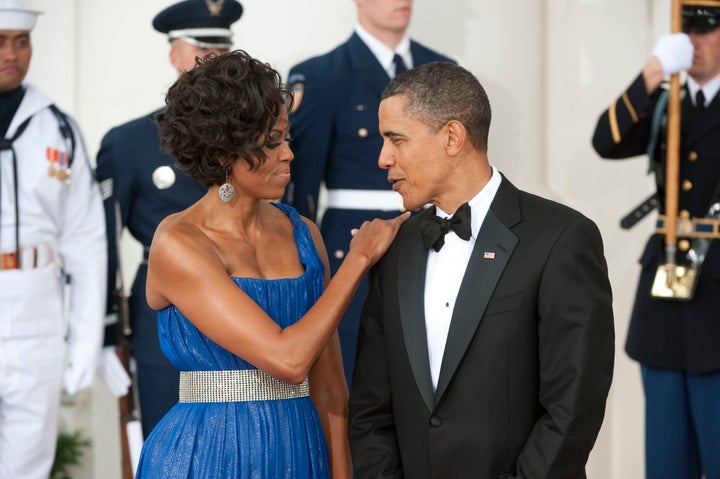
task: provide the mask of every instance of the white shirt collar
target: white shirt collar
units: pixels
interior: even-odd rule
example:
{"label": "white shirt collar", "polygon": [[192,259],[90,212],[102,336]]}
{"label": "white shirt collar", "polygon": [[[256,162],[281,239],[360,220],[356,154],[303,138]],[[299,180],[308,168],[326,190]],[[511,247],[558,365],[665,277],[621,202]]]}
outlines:
{"label": "white shirt collar", "polygon": [[[706,105],[707,107],[717,94],[720,89],[720,74],[703,85],[702,90],[705,98]],[[691,100],[694,106],[697,92],[701,88],[698,84],[692,77],[688,76],[687,81],[688,88],[691,96]]]}
{"label": "white shirt collar", "polygon": [[371,51],[383,68],[391,78],[395,76],[395,66],[393,62],[393,58],[396,53],[402,57],[408,69],[413,67],[409,35],[405,34],[395,50],[393,50],[372,35],[358,23],[355,27],[355,32]]}
{"label": "white shirt collar", "polygon": [[[501,176],[495,167],[491,164],[492,172],[492,176],[486,184],[468,203],[471,208],[471,220],[472,238],[477,239],[480,229],[500,185],[501,181]],[[444,218],[450,215],[436,206],[436,215]]]}

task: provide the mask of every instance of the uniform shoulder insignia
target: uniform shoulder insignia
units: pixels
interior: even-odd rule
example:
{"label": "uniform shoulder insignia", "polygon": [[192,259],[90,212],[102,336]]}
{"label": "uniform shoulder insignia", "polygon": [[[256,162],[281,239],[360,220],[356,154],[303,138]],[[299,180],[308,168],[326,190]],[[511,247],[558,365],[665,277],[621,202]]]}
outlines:
{"label": "uniform shoulder insignia", "polygon": [[298,109],[302,101],[304,92],[304,84],[301,82],[296,82],[291,85],[291,89],[293,93],[293,104],[290,113],[295,113]]}

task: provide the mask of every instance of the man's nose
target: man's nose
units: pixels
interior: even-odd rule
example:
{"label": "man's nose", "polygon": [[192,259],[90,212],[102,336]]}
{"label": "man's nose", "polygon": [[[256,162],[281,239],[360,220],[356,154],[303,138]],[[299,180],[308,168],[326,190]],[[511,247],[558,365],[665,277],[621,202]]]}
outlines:
{"label": "man's nose", "polygon": [[378,159],[378,166],[382,169],[388,169],[394,163],[394,159],[389,149],[383,146],[380,152]]}

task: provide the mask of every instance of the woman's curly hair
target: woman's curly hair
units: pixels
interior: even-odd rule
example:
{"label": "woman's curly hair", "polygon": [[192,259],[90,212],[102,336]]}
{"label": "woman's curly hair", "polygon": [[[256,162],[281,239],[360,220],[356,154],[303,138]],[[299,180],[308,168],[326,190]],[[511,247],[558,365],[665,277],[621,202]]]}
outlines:
{"label": "woman's curly hair", "polygon": [[283,108],[290,109],[292,105],[292,93],[282,81],[279,73],[269,65],[253,58],[246,51],[239,50],[219,55],[211,53],[201,60],[197,58],[195,68],[182,74],[170,88],[166,97],[166,109],[155,116],[160,133],[162,149],[175,158],[180,168],[193,178],[207,187],[225,182],[227,172],[236,159],[243,159],[254,169],[267,159],[263,149],[269,132],[275,125]]}

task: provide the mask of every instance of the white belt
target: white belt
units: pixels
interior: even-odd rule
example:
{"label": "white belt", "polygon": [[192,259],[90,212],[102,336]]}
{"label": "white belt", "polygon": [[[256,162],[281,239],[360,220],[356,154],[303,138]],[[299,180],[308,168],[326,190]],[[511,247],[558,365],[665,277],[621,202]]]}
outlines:
{"label": "white belt", "polygon": [[296,385],[283,382],[260,370],[253,369],[247,370],[191,371],[180,371],[179,402],[185,403],[200,402],[238,402],[289,399],[309,396],[309,383],[307,378],[301,383]]}
{"label": "white belt", "polygon": [[55,261],[55,249],[53,244],[49,242],[30,247],[20,247],[19,258],[15,252],[0,253],[0,270],[19,269],[31,269],[45,267]]}
{"label": "white belt", "polygon": [[333,189],[328,191],[328,208],[341,209],[366,210],[395,211],[403,211],[403,203],[402,196],[397,192],[390,190],[367,190],[345,189]]}

